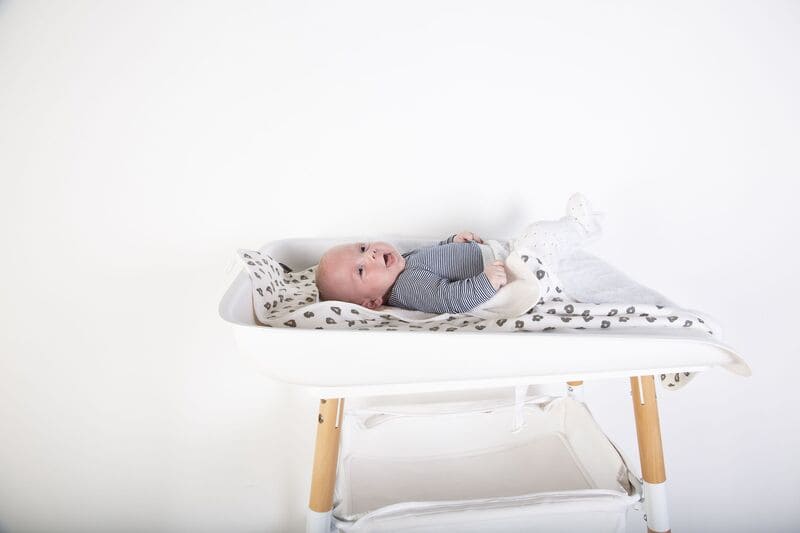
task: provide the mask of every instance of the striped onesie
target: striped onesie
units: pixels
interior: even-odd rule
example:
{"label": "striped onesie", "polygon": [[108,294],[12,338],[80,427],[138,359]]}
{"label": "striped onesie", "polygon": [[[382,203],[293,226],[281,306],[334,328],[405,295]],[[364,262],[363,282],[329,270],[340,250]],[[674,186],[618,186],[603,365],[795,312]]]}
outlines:
{"label": "striped onesie", "polygon": [[487,301],[496,293],[484,271],[486,252],[481,245],[473,242],[465,243],[453,243],[454,235],[436,245],[425,247],[402,254],[406,261],[405,269],[400,273],[391,290],[387,305],[433,313],[464,313]]}

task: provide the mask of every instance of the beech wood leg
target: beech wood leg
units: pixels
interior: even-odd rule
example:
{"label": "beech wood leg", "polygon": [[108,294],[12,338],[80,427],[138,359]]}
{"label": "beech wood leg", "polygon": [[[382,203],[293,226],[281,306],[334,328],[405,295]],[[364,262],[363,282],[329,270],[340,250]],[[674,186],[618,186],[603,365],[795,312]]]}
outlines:
{"label": "beech wood leg", "polygon": [[569,397],[577,401],[584,402],[584,389],[582,380],[578,380],[574,381],[567,381],[567,392]]}
{"label": "beech wood leg", "polygon": [[306,533],[329,533],[333,502],[333,495],[339,451],[340,430],[343,413],[344,399],[321,399],[317,421],[317,432],[308,512],[306,523]]}
{"label": "beech wood leg", "polygon": [[645,513],[649,532],[656,533],[670,532],[666,493],[666,479],[662,444],[658,411],[655,389],[655,381],[653,376],[639,376],[630,378],[640,460],[644,484]]}

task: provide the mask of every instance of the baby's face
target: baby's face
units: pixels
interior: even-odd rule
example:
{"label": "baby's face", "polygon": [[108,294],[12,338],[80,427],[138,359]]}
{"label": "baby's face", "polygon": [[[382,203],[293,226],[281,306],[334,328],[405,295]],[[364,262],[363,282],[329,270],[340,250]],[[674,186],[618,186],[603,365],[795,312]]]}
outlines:
{"label": "baby's face", "polygon": [[374,309],[383,304],[386,296],[400,273],[405,267],[405,260],[393,246],[385,242],[360,242],[337,246],[327,251],[320,261],[320,271],[326,279],[326,297],[359,304]]}

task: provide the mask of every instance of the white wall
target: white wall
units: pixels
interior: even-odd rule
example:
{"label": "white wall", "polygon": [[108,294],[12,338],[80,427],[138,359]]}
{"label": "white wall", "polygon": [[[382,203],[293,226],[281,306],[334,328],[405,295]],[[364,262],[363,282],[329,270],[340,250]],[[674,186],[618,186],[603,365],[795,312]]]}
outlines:
{"label": "white wall", "polygon": [[[682,392],[660,394],[674,531],[788,531],[797,525],[800,477],[795,386],[799,355],[797,256],[800,126],[800,5],[796,2],[614,3],[578,2],[385,2],[303,3],[13,2],[0,2],[0,399],[0,532],[65,531],[249,532],[301,530],[313,443],[315,402],[256,375],[253,363],[237,355],[230,330],[215,312],[233,250],[284,237],[395,233],[436,236],[467,228],[492,237],[511,233],[531,219],[560,216],[567,194],[580,189],[606,214],[606,237],[593,251],[683,304],[715,315],[726,327],[725,338],[747,357],[755,374],[746,380],[721,371],[701,375]],[[627,382],[611,380],[587,385],[594,412],[609,433],[635,458],[635,441]]]}

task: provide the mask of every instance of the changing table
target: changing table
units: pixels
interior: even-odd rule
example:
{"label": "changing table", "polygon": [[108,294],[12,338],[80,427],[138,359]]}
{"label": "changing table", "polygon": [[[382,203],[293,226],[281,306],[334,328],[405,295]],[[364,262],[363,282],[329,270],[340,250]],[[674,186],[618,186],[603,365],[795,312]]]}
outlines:
{"label": "changing table", "polygon": [[[244,270],[235,277],[219,304],[219,314],[232,325],[239,349],[257,361],[265,373],[276,380],[301,387],[319,399],[319,413],[314,422],[317,427],[307,531],[329,533],[345,398],[510,387],[566,381],[570,397],[581,400],[584,380],[625,376],[630,380],[644,490],[644,502],[649,532],[670,532],[665,487],[666,480],[654,376],[667,373],[704,371],[719,366],[740,375],[750,375],[748,365],[732,348],[698,330],[640,329],[610,332],[585,330],[509,333],[460,332],[452,334],[423,331],[359,331],[264,327],[255,320],[250,277]],[[270,243],[259,249],[294,270],[313,266],[325,250],[340,241],[317,239],[293,239]],[[369,351],[360,351],[358,346],[370,346]]]}

